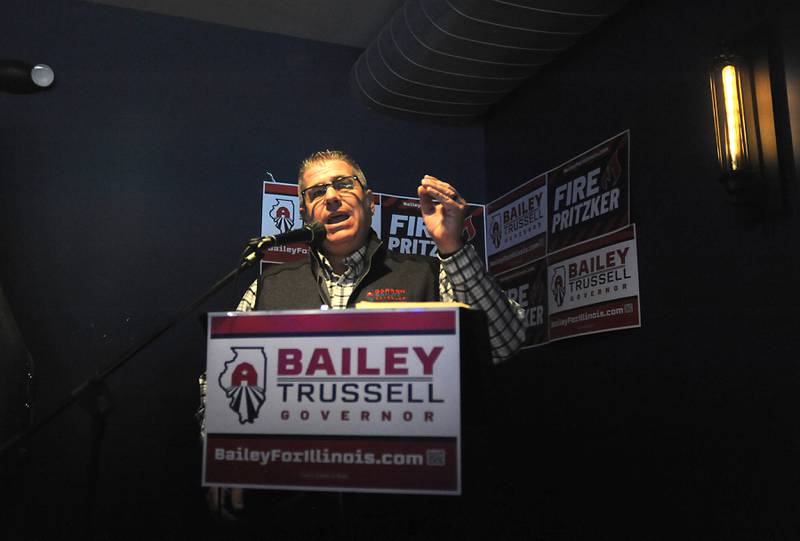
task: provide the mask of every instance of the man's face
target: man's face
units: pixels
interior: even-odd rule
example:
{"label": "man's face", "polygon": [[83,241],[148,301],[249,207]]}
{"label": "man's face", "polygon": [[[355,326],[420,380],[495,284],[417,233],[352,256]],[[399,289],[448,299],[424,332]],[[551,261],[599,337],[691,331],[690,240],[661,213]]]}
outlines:
{"label": "man's face", "polygon": [[[301,202],[301,211],[305,222],[317,221],[325,225],[327,235],[322,247],[324,253],[331,256],[345,257],[357,250],[366,242],[374,209],[370,190],[364,191],[357,182],[352,191],[337,191],[329,187],[324,196],[310,202],[305,197]],[[307,168],[300,183],[300,190],[322,184],[326,184],[338,177],[351,176],[355,174],[351,166],[344,161],[334,160],[318,163]]]}

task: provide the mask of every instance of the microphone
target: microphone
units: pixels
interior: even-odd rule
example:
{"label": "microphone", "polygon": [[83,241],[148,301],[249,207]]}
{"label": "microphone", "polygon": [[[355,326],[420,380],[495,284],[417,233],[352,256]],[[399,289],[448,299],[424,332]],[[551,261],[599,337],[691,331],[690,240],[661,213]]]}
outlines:
{"label": "microphone", "polygon": [[324,225],[316,221],[305,225],[302,228],[288,231],[277,235],[260,237],[252,239],[248,242],[248,247],[252,247],[256,250],[263,250],[270,247],[283,245],[293,243],[305,243],[315,247],[320,246],[326,237],[326,230]]}

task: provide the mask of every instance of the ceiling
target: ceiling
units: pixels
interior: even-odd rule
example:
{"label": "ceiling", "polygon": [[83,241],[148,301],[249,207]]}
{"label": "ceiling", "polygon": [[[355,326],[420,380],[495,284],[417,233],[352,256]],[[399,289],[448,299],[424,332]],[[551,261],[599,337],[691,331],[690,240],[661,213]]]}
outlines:
{"label": "ceiling", "polygon": [[350,71],[352,92],[368,107],[388,113],[430,120],[470,120],[481,116],[514,89],[579,41],[622,7],[627,0],[224,0],[84,0],[90,2],[360,48],[364,50]]}
{"label": "ceiling", "polygon": [[251,30],[271,33],[361,48],[366,48],[404,0],[98,0],[85,0],[89,2],[179,17]]}

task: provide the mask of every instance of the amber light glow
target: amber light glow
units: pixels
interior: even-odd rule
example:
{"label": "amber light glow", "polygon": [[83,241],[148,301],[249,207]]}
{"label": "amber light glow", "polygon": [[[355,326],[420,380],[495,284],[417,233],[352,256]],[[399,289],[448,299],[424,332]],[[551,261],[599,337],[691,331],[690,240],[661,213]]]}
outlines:
{"label": "amber light glow", "polygon": [[725,117],[729,158],[732,170],[738,170],[742,168],[744,155],[744,135],[741,104],[741,95],[738,74],[734,65],[727,65],[722,68],[722,83],[725,108]]}
{"label": "amber light glow", "polygon": [[743,102],[742,81],[743,76],[740,67],[733,57],[728,55],[717,62],[711,71],[710,76],[712,103],[714,118],[718,159],[724,173],[736,173],[749,169],[750,156],[748,151],[747,128],[745,124],[746,112]]}

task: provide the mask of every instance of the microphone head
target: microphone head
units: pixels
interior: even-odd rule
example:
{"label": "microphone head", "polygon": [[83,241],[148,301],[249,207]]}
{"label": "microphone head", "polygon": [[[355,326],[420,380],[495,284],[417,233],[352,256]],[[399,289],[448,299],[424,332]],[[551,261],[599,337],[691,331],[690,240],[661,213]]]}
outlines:
{"label": "microphone head", "polygon": [[312,233],[312,237],[308,244],[315,247],[320,247],[324,241],[326,237],[326,230],[324,224],[317,221],[313,221],[304,227]]}

